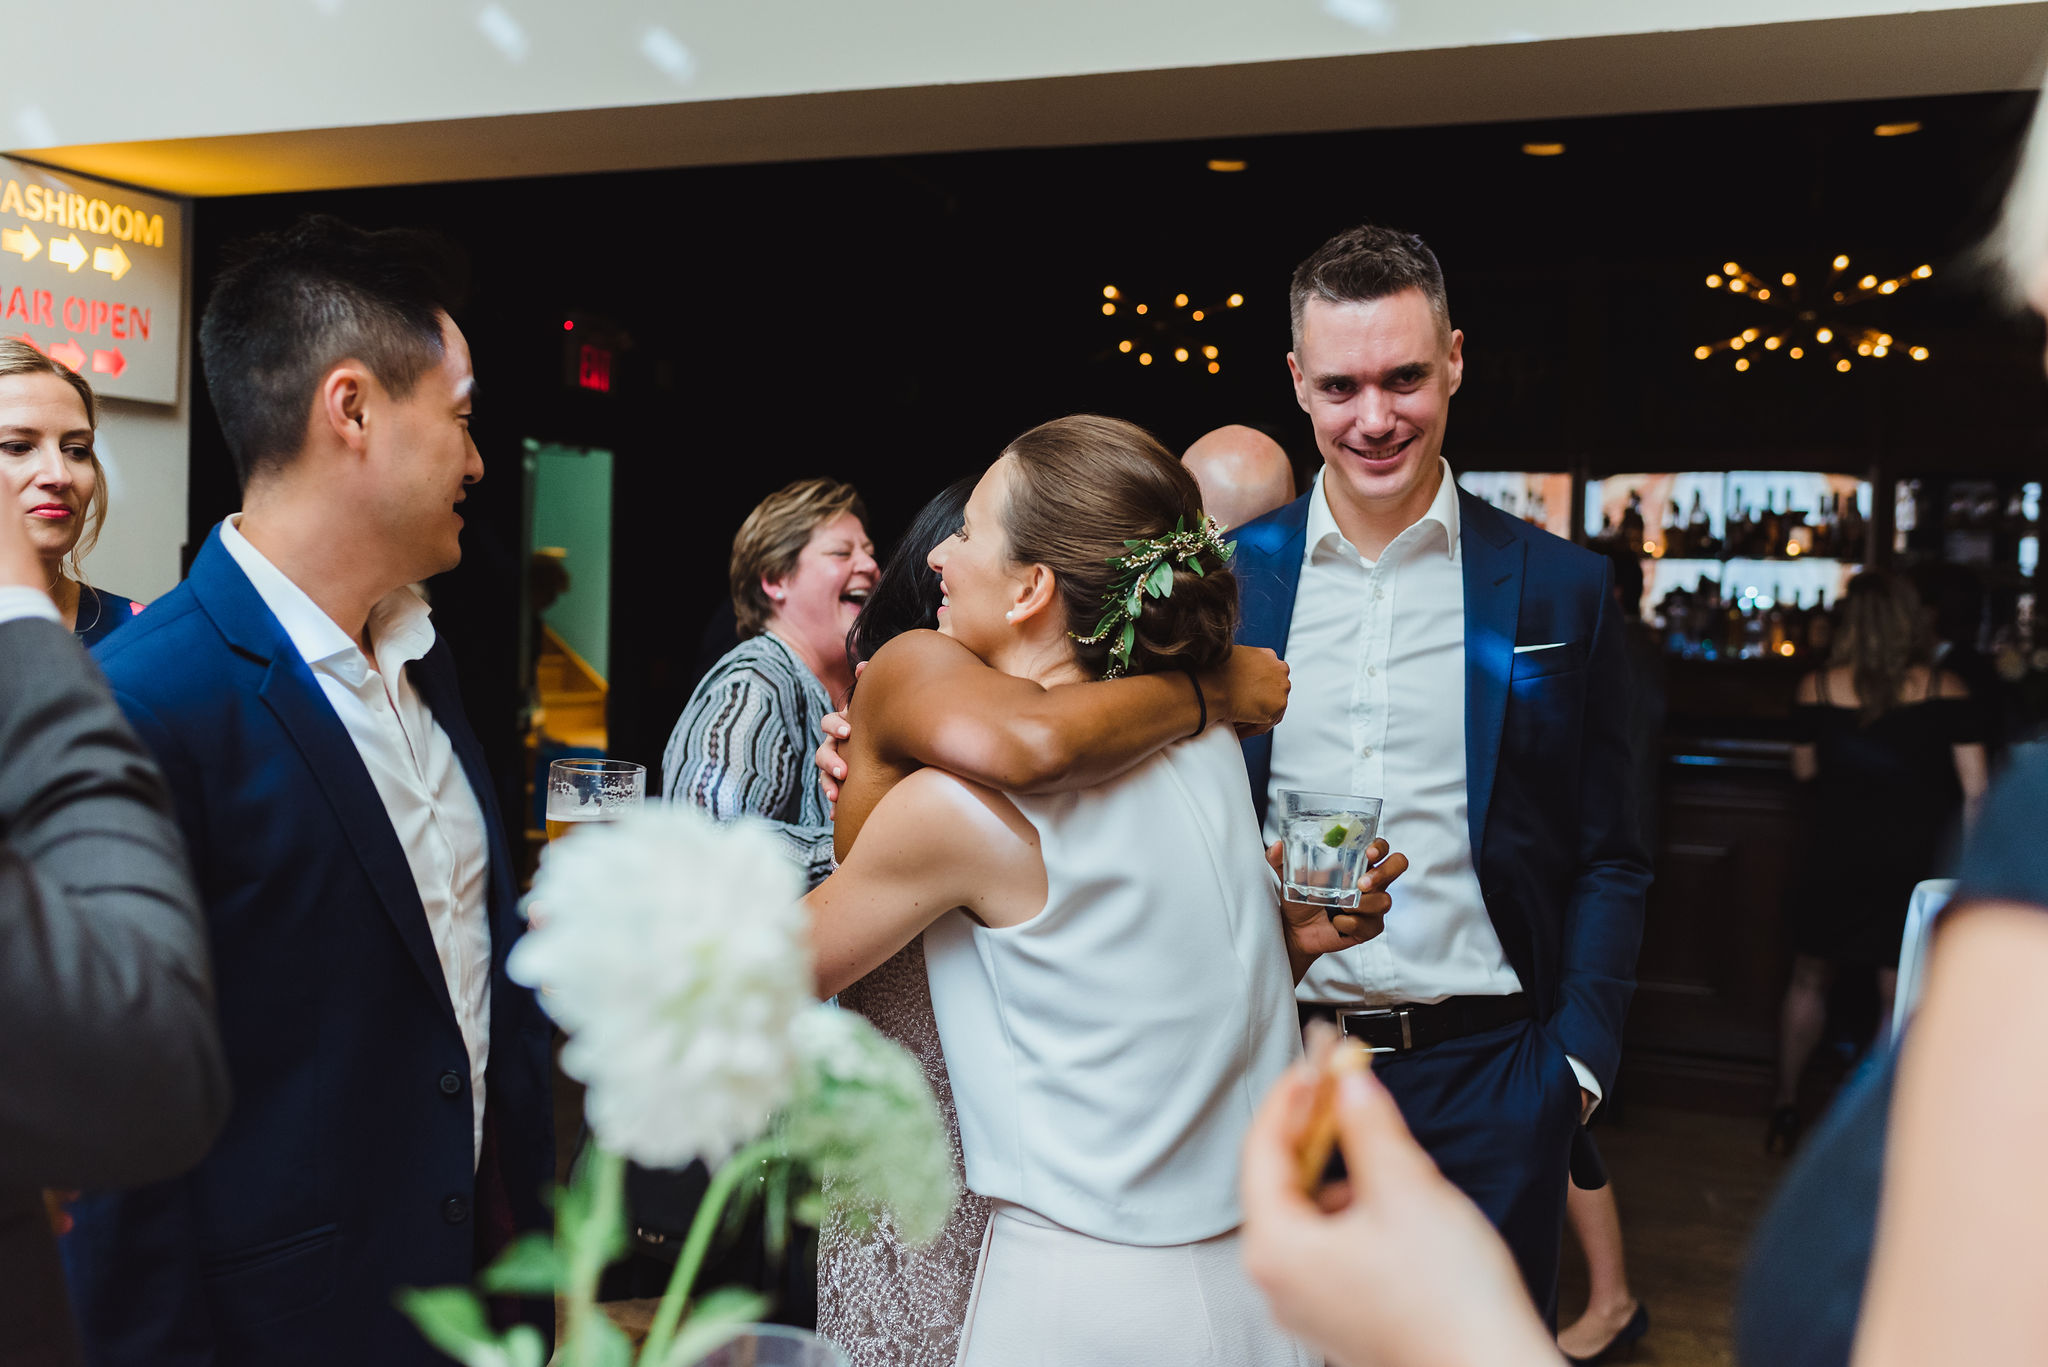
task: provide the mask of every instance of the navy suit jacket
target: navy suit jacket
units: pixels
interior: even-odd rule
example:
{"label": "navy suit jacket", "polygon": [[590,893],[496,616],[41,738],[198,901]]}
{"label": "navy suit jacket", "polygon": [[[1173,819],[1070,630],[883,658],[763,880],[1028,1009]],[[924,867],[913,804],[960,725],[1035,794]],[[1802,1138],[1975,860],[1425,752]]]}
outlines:
{"label": "navy suit jacket", "polygon": [[[1650,872],[1641,842],[1628,734],[1628,667],[1606,559],[1512,518],[1461,490],[1458,494],[1465,616],[1466,684],[1464,702],[1470,838],[1486,908],[1510,963],[1565,1052],[1582,1060],[1610,1093],[1634,974]],[[1233,568],[1241,583],[1240,643],[1286,653],[1313,491],[1239,530]],[[1264,820],[1271,760],[1269,733],[1244,743],[1252,793]],[[1563,648],[1515,654],[1514,646],[1558,643]]]}
{"label": "navy suit jacket", "polygon": [[546,1227],[540,1192],[553,1175],[550,1028],[530,992],[505,978],[505,955],[520,931],[509,855],[481,750],[464,718],[446,644],[407,668],[451,741],[482,809],[489,845],[488,909],[494,958],[485,1163],[504,1183],[478,1191],[468,1059],[408,861],[365,765],[307,665],[214,531],[186,580],[107,641],[97,656],[122,708],[167,777],[207,917],[234,1110],[209,1157],[182,1179],[83,1200],[65,1256],[89,1363],[129,1367],[445,1364],[391,1304],[394,1290],[470,1281],[478,1218],[509,1209],[515,1229]]}

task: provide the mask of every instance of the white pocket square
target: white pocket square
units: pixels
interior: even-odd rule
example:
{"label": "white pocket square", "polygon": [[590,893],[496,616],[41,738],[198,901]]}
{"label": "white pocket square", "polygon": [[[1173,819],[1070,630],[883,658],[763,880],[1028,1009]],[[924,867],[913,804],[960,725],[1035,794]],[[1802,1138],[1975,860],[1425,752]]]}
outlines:
{"label": "white pocket square", "polygon": [[1567,642],[1524,645],[1513,646],[1513,654],[1521,654],[1560,648],[1568,644]]}

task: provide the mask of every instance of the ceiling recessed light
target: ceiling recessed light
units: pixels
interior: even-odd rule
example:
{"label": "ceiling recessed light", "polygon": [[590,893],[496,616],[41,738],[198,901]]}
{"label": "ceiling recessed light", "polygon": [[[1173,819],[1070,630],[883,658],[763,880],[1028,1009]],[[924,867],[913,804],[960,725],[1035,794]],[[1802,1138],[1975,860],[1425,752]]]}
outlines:
{"label": "ceiling recessed light", "polygon": [[1552,157],[1561,155],[1567,150],[1563,142],[1527,142],[1520,147],[1524,154],[1536,157]]}
{"label": "ceiling recessed light", "polygon": [[1923,126],[1920,121],[1902,121],[1876,125],[1873,131],[1877,137],[1894,137],[1912,134],[1921,131]]}
{"label": "ceiling recessed light", "polygon": [[1224,173],[1233,173],[1245,171],[1248,166],[1248,162],[1241,159],[1234,159],[1214,158],[1207,161],[1207,169],[1213,172]]}

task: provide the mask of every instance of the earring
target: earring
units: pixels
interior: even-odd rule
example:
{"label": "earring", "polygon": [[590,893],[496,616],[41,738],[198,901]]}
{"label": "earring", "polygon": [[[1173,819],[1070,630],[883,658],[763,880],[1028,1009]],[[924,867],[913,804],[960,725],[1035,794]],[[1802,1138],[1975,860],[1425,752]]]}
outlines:
{"label": "earring", "polygon": [[1005,620],[1013,623],[1017,615],[1016,610],[1013,609],[1005,613]]}

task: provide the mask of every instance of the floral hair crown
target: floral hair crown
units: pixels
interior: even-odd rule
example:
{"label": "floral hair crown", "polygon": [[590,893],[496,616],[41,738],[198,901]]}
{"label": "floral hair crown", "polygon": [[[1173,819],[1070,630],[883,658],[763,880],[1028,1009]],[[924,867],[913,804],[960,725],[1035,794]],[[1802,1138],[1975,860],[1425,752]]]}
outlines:
{"label": "floral hair crown", "polygon": [[1091,634],[1074,638],[1085,646],[1113,640],[1102,678],[1116,679],[1127,672],[1136,634],[1135,622],[1146,597],[1163,599],[1171,595],[1175,568],[1183,566],[1199,577],[1205,573],[1200,556],[1207,553],[1220,565],[1227,565],[1234,555],[1235,543],[1221,540],[1221,525],[1205,515],[1197,529],[1189,530],[1181,517],[1172,533],[1156,538],[1124,541],[1126,552],[1105,562],[1116,570],[1104,595],[1105,612]]}

